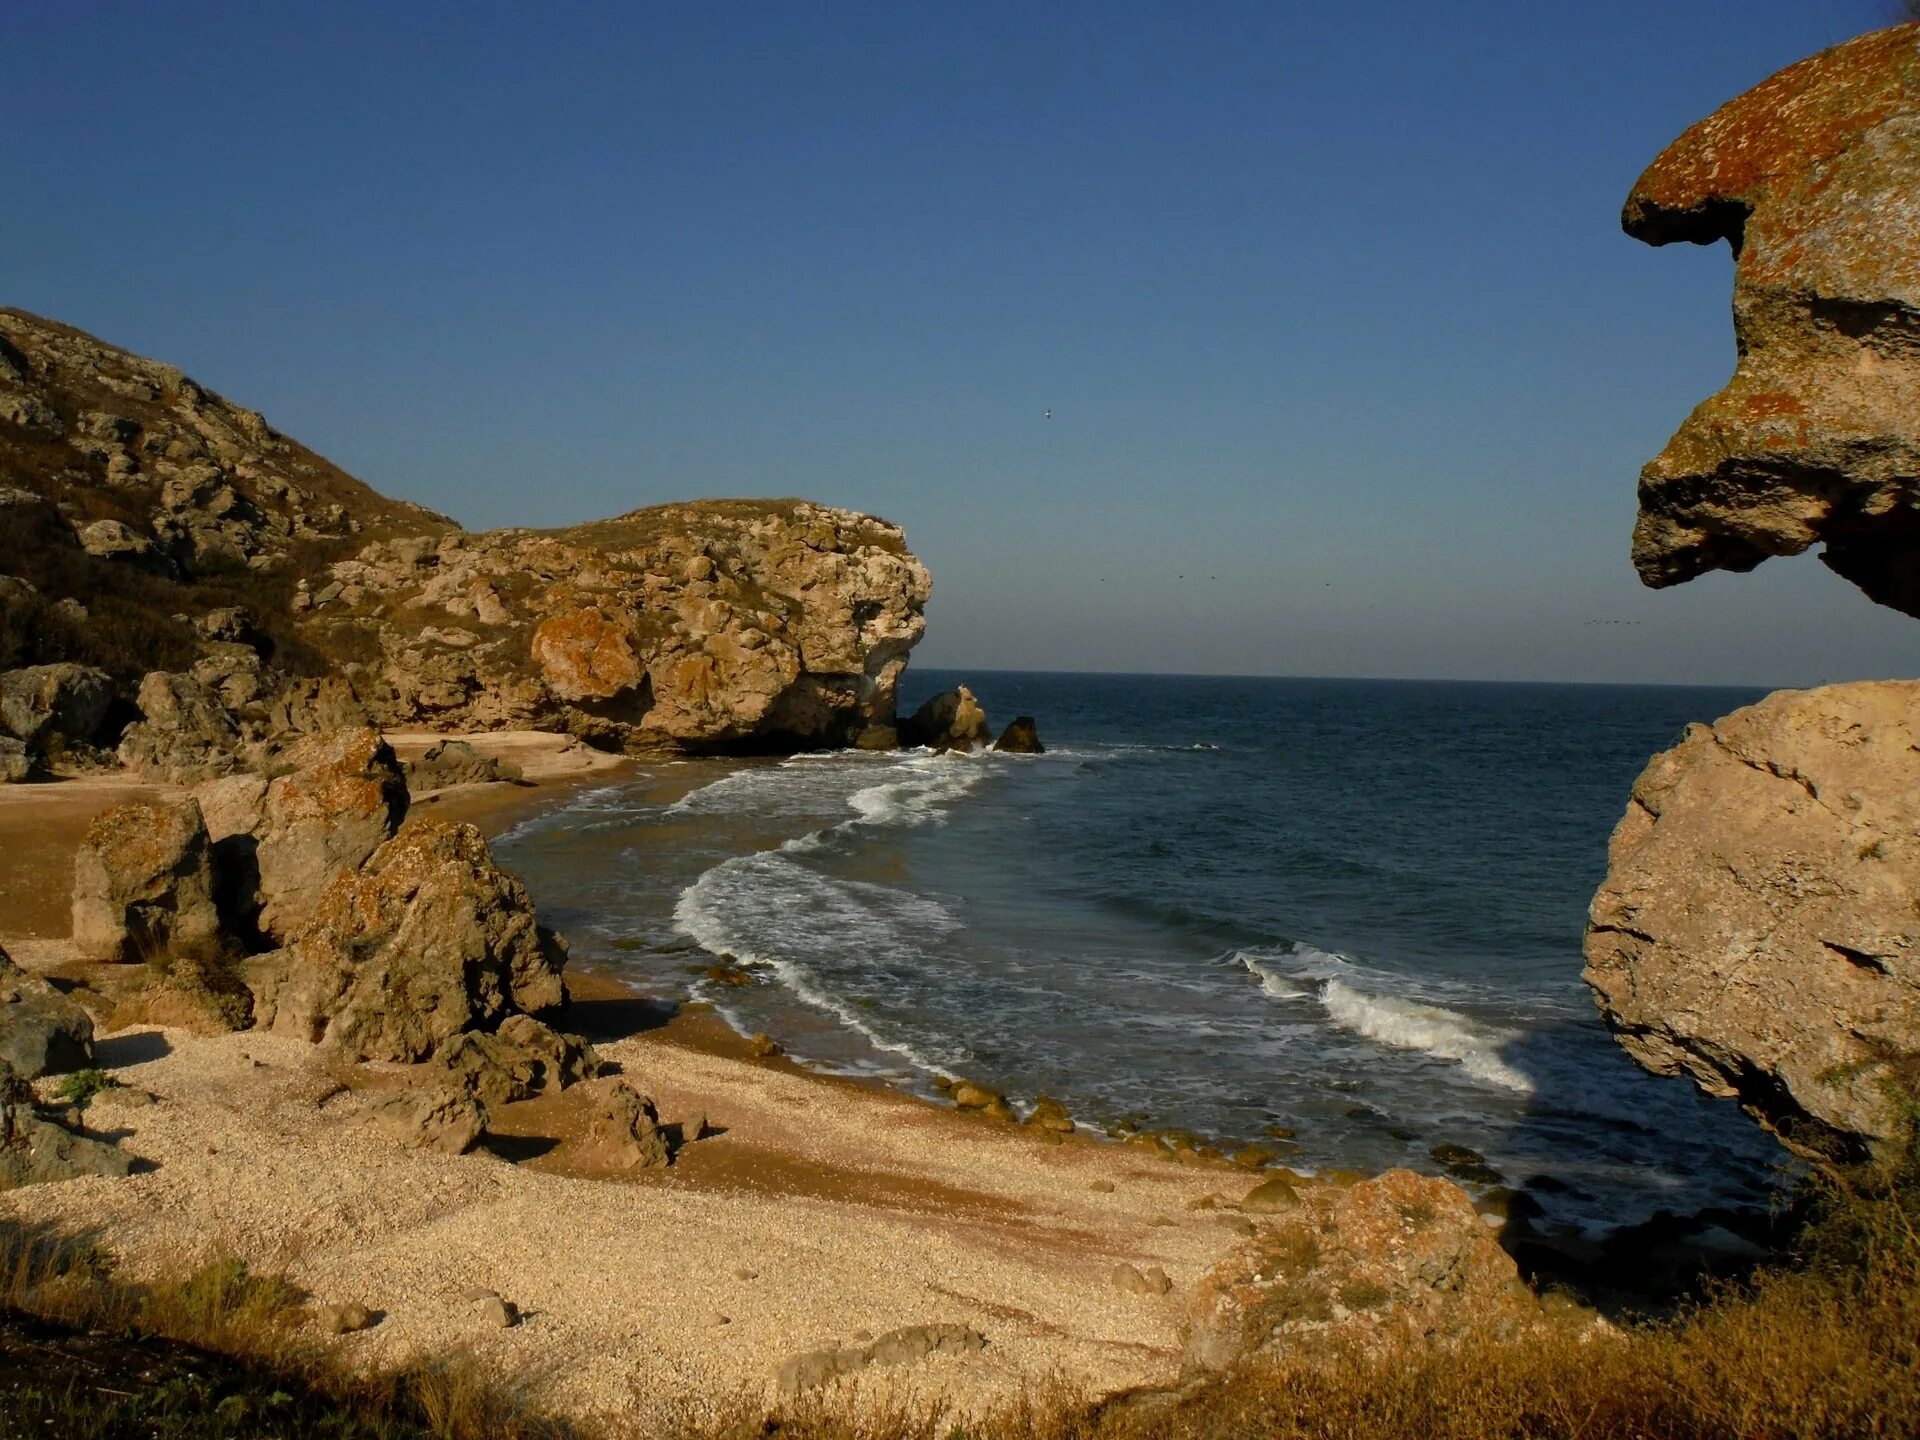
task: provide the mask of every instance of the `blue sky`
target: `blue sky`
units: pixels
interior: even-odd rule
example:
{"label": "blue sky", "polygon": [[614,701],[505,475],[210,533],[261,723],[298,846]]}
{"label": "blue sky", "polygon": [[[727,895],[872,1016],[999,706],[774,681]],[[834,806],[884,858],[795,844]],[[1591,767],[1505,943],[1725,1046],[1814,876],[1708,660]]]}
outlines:
{"label": "blue sky", "polygon": [[1869,604],[1808,556],[1655,594],[1639,587],[1626,557],[1638,467],[1733,365],[1726,251],[1645,248],[1618,232],[1618,207],[1639,170],[1690,122],[1786,63],[1892,18],[1873,0],[1298,5],[155,5],[11,0],[0,13],[9,80],[0,168],[0,298],[180,365],[381,488],[481,525],[558,525],[686,496],[799,494],[899,521],[937,581],[922,661],[944,666],[1769,683],[1920,674],[1920,624]]}

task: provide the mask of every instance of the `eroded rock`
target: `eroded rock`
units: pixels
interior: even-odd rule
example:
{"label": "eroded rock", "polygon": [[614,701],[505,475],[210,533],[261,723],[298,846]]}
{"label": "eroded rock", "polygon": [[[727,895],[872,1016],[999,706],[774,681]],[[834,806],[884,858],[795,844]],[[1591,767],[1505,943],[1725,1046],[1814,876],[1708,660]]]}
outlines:
{"label": "eroded rock", "polygon": [[92,1063],[93,1024],[86,1010],[39,977],[24,971],[0,948],[0,1062],[24,1079],[83,1068]]}
{"label": "eroded rock", "polygon": [[1645,583],[1671,585],[1713,569],[1747,571],[1765,559],[1824,545],[1823,561],[1880,603],[1920,616],[1920,280],[1920,26],[1909,24],[1859,37],[1790,67],[1726,104],[1677,139],[1640,178],[1624,208],[1626,231],[1650,243],[1729,241],[1735,251],[1734,320],[1739,359],[1730,383],[1700,405],[1642,475],[1632,558]]}
{"label": "eroded rock", "polygon": [[1190,1367],[1217,1371],[1268,1348],[1281,1349],[1321,1336],[1350,1335],[1368,1338],[1392,1332],[1443,1343],[1468,1334],[1510,1335],[1537,1319],[1538,1304],[1464,1192],[1447,1181],[1395,1169],[1346,1188],[1315,1186],[1303,1194],[1300,1207],[1244,1243],[1206,1274],[1194,1289],[1183,1361]]}
{"label": "eroded rock", "polygon": [[328,886],[308,920],[272,960],[252,967],[258,1023],[279,1032],[323,1042],[357,1059],[424,1061],[441,1043],[467,1030],[494,1028],[515,1012],[540,1012],[564,1003],[564,942],[539,925],[522,884],[495,864],[484,840],[472,826],[422,821],[380,847],[359,870],[342,873]]}
{"label": "eroded rock", "polygon": [[988,742],[990,733],[985,713],[968,687],[963,685],[933,696],[909,717],[898,723],[899,740],[903,745],[928,747],[937,751],[952,750],[969,751]]}
{"label": "eroded rock", "polygon": [[1695,724],[1678,746],[1656,757],[1641,776],[1610,845],[1608,874],[1589,911],[1586,978],[1626,1050],[1656,1073],[1689,1075],[1710,1094],[1734,1097],[1793,1146],[1855,1158],[1905,1144],[1910,1122],[1901,1089],[1914,1083],[1920,1026],[1920,803],[1920,682],[1870,682],[1772,695],[1709,726]]}
{"label": "eroded rock", "polygon": [[84,959],[107,962],[149,960],[173,950],[215,944],[220,922],[214,901],[209,839],[198,804],[189,799],[178,803],[138,801],[113,807],[91,823],[75,856],[72,914],[72,944]]}
{"label": "eroded rock", "polygon": [[0,673],[0,729],[34,750],[44,749],[55,737],[74,743],[89,743],[100,734],[115,694],[112,681],[104,672],[79,664],[62,662]]}
{"label": "eroded rock", "polygon": [[117,1147],[64,1126],[38,1113],[30,1086],[6,1063],[0,1060],[0,1190],[40,1183],[50,1183],[90,1176],[120,1178],[131,1172],[133,1158]]}

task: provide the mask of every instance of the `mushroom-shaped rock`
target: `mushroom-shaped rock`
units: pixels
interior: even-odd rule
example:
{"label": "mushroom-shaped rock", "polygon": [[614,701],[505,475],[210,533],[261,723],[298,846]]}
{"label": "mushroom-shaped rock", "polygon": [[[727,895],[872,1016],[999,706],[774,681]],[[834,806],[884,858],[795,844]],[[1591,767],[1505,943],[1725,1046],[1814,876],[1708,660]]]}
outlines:
{"label": "mushroom-shaped rock", "polygon": [[106,962],[135,961],[157,958],[174,949],[190,949],[211,943],[219,932],[219,919],[213,896],[209,838],[199,806],[190,799],[175,804],[141,800],[114,807],[94,819],[75,856],[71,940],[83,959]]}
{"label": "mushroom-shaped rock", "polygon": [[1655,757],[1635,784],[1627,812],[1611,838],[1608,874],[1592,903],[1585,944],[1588,980],[1608,1021],[1629,1053],[1656,1073],[1689,1075],[1710,1094],[1733,1097],[1798,1149],[1854,1159],[1904,1144],[1910,1121],[1895,1081],[1920,1058],[1920,837],[1920,682],[1869,682],[1772,695],[1713,724],[1693,726],[1679,745]]}
{"label": "mushroom-shaped rock", "polygon": [[1712,569],[1749,570],[1766,558],[1824,545],[1823,562],[1881,603],[1920,616],[1920,303],[1920,23],[1861,36],[1790,67],[1725,105],[1677,139],[1639,179],[1624,208],[1626,231],[1651,243],[1729,241],[1735,250],[1734,321],[1740,359],[1728,385],[1698,406],[1669,444],[1643,471],[1632,558],[1644,582],[1657,587],[1681,582]]}
{"label": "mushroom-shaped rock", "polygon": [[430,822],[416,824],[376,850],[363,867],[337,876],[286,948],[251,967],[258,1024],[326,1044],[358,1059],[419,1061],[462,1031],[494,1028],[515,1012],[534,1012],[558,1006],[565,1001],[563,942],[539,925],[522,883],[495,864],[485,841],[471,825]]}

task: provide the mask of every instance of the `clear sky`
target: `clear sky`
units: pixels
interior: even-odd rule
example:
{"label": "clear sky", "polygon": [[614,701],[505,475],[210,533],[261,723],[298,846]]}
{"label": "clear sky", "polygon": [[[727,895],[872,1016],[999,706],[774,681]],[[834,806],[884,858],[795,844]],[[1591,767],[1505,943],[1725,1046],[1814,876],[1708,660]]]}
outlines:
{"label": "clear sky", "polygon": [[1920,624],[1869,604],[1808,556],[1659,593],[1641,590],[1627,561],[1637,468],[1733,365],[1726,251],[1643,247],[1619,233],[1618,208],[1639,170],[1690,122],[1786,63],[1894,17],[1879,0],[1461,0],[1461,4],[1249,4],[168,4],[3,0],[6,139],[0,146],[0,297],[181,366],[382,489],[483,525],[556,525],[684,497],[797,494],[901,522],[937,582],[923,663],[988,667],[1769,683],[1920,674]]}

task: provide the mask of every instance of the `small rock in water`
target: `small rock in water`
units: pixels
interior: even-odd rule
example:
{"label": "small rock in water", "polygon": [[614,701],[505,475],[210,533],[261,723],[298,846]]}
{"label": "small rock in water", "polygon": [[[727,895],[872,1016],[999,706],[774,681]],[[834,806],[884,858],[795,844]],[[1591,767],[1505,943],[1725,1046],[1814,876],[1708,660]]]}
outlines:
{"label": "small rock in water", "polygon": [[1048,1132],[1064,1135],[1072,1132],[1076,1128],[1071,1114],[1063,1103],[1052,1097],[1043,1095],[1036,1098],[1033,1109],[1024,1122],[1028,1126]]}
{"label": "small rock in water", "polygon": [[764,1059],[778,1056],[784,1053],[782,1047],[764,1032],[753,1034],[748,1043],[749,1053],[755,1058]]}

